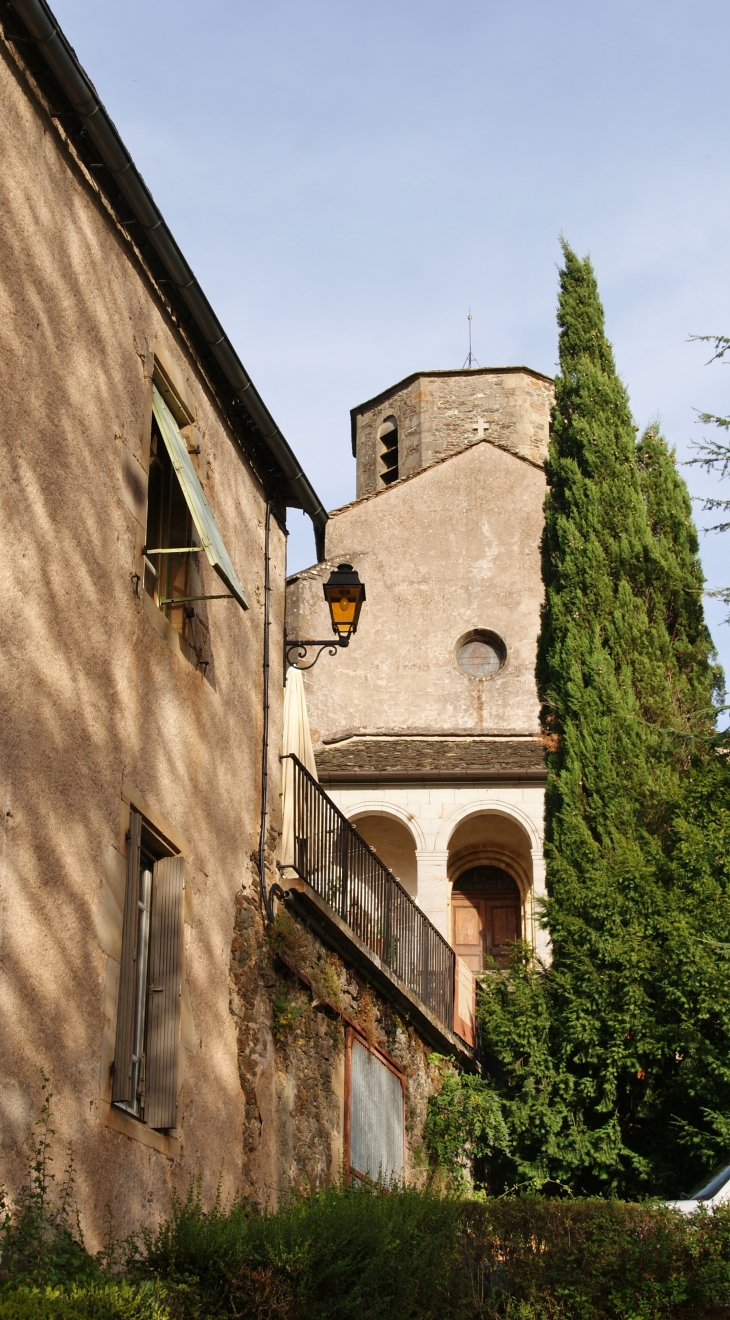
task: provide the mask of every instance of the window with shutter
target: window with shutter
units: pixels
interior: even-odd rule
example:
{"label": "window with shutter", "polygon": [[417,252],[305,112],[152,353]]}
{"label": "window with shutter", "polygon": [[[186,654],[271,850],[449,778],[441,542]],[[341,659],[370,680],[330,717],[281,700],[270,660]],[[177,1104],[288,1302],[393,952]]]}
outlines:
{"label": "window with shutter", "polygon": [[135,1092],[133,1075],[133,1045],[136,1002],[136,956],[141,846],[141,815],[133,809],[130,814],[126,887],[123,920],[123,929],[116,1031],[114,1070],[112,1089],[112,1102],[131,1107]]}
{"label": "window with shutter", "polygon": [[183,857],[168,857],[156,863],[153,874],[148,997],[148,1012],[146,1062],[146,1094],[145,1117],[151,1127],[161,1129],[177,1127],[177,1086],[182,975],[181,958],[183,907],[184,861]]}
{"label": "window with shutter", "polygon": [[404,1101],[403,1078],[380,1054],[366,1045],[351,1029],[348,1036],[346,1102],[347,1159],[350,1171],[357,1176],[389,1185],[402,1181],[404,1174]]}
{"label": "window with shutter", "polygon": [[182,978],[183,893],[185,881],[185,860],[179,856],[164,855],[165,844],[135,809],[130,812],[129,843],[112,1093],[112,1101],[152,1127],[166,1129],[177,1127],[177,1089]]}
{"label": "window with shutter", "polygon": [[[244,610],[248,608],[244,592],[192,462],[186,441],[168,405],[155,383],[153,387],[153,408],[146,538],[144,553],[144,586],[161,610],[184,632],[185,604],[206,599],[234,598]],[[204,593],[197,587],[191,561],[198,554],[204,555],[227,589],[226,593]],[[195,544],[193,527],[200,544]]]}

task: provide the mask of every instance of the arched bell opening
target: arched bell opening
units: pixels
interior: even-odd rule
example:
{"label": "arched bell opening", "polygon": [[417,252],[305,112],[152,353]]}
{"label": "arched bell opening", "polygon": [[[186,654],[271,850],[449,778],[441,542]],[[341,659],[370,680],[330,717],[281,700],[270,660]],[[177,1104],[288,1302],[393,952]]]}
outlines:
{"label": "arched bell opening", "polygon": [[379,483],[385,489],[399,479],[399,448],[397,419],[393,416],[385,418],[378,431],[378,449]]}

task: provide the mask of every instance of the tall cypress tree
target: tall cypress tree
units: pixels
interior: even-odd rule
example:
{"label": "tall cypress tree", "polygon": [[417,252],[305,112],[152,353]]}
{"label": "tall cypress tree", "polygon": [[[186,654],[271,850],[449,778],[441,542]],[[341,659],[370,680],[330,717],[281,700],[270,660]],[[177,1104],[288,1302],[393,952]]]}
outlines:
{"label": "tall cypress tree", "polygon": [[713,643],[705,623],[702,602],[704,579],[699,557],[699,541],[692,515],[691,501],[687,487],[677,471],[674,453],[669,450],[657,423],[650,423],[637,446],[636,458],[651,538],[648,584],[650,617],[663,623],[671,643],[674,677],[674,697],[681,722],[696,731],[707,732],[714,724],[714,703],[722,699],[723,676],[716,664]]}
{"label": "tall cypress tree", "polygon": [[[701,611],[702,580],[686,490],[655,427],[637,445],[626,390],[617,375],[592,268],[565,246],[559,300],[560,365],[547,471],[548,489],[542,554],[545,594],[537,669],[548,764],[546,800],[547,920],[552,943],[551,968],[534,968],[526,950],[510,972],[487,981],[482,1010],[483,1028],[512,1133],[512,1152],[498,1176],[557,1181],[582,1192],[671,1190],[687,1161],[680,1140],[693,1145],[698,1159],[724,1139],[715,1120],[702,1119],[698,1060],[716,1060],[714,1101],[730,1100],[720,1056],[730,1041],[730,1000],[723,988],[719,932],[730,927],[722,860],[711,860],[698,823],[708,809],[707,768],[713,720],[711,646]],[[716,946],[700,933],[711,890]],[[721,1002],[708,1035],[704,1028],[709,986]],[[722,809],[714,822],[713,845],[730,836],[730,823]],[[726,773],[714,760],[710,777]]]}
{"label": "tall cypress tree", "polygon": [[655,617],[664,617],[675,663],[673,682],[678,728],[673,731],[675,754],[681,759],[680,800],[666,841],[661,878],[666,902],[662,939],[656,949],[654,995],[658,1033],[665,1037],[664,1056],[653,1080],[653,1129],[661,1135],[654,1161],[655,1176],[680,1185],[680,1170],[689,1163],[698,1173],[730,1155],[730,997],[728,993],[730,918],[730,774],[724,740],[714,733],[714,709],[724,699],[724,682],[704,620],[702,605],[703,578],[689,495],[657,426],[650,425],[636,450],[652,539],[650,607]]}

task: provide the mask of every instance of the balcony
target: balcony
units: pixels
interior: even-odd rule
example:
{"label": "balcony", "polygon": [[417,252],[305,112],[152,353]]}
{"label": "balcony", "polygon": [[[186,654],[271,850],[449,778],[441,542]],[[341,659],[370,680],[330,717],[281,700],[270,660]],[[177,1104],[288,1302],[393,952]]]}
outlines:
{"label": "balcony", "polygon": [[293,861],[286,869],[291,877],[284,882],[290,901],[322,935],[394,1001],[400,1010],[440,1052],[474,1055],[474,977],[443,937],[294,754],[282,759],[289,762],[287,790],[292,796],[294,846]]}

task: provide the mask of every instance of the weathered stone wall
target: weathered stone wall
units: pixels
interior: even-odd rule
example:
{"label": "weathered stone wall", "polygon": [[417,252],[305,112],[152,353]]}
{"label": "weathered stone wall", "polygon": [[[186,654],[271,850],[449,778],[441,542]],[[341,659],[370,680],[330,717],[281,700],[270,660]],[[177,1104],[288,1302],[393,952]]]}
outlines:
{"label": "weathered stone wall", "polygon": [[428,1061],[430,1051],[413,1029],[336,954],[326,949],[304,923],[282,906],[273,927],[264,928],[255,893],[238,895],[232,962],[232,1008],[237,1030],[241,1084],[246,1100],[243,1193],[274,1206],[291,1187],[319,1186],[342,1175],[344,1167],[345,1031],[352,1023],[369,1043],[382,1049],[404,1073],[406,1108],[406,1178],[417,1182],[427,1174],[422,1134],[429,1096],[438,1088],[438,1072]]}
{"label": "weathered stone wall", "polygon": [[[41,1103],[41,1070],[52,1080],[57,1172],[67,1143],[73,1147],[81,1222],[90,1248],[99,1247],[109,1206],[119,1235],[158,1221],[198,1175],[205,1200],[240,1193],[272,1205],[294,1182],[320,1182],[339,1172],[342,1159],[342,1011],[383,1042],[409,1073],[413,1162],[431,1079],[425,1048],[364,985],[293,922],[287,964],[280,922],[273,945],[262,923],[257,872],[263,708],[264,491],[222,419],[204,374],[107,207],[5,47],[0,43],[3,167],[0,177],[0,384],[3,398],[3,482],[0,488],[0,569],[4,609],[0,680],[2,730],[0,864],[0,1181],[13,1193],[27,1170],[29,1137]],[[158,1134],[110,1105],[130,806],[134,806],[188,859],[178,1128]],[[139,587],[145,531],[153,369],[161,362],[197,428],[199,476],[249,600],[248,612],[225,600],[197,604],[189,646]],[[269,883],[274,879],[280,815],[285,534],[275,521],[271,538],[270,816],[266,855]],[[219,579],[201,563],[201,591],[220,591]]]}
{"label": "weathered stone wall", "polygon": [[395,416],[398,426],[399,473],[401,478],[419,471],[422,466],[422,378],[418,377],[410,381],[400,390],[379,400],[376,406],[356,415],[356,489],[358,498],[380,489],[378,431],[387,417]]}
{"label": "weathered stone wall", "polygon": [[399,424],[399,475],[401,480],[482,439],[542,465],[547,455],[550,413],[554,389],[551,380],[526,368],[488,368],[424,373],[407,379],[371,401],[353,410],[357,467],[357,498],[361,498],[382,488],[378,467],[378,430],[386,418],[393,415]]}

